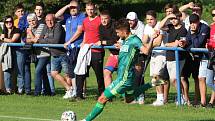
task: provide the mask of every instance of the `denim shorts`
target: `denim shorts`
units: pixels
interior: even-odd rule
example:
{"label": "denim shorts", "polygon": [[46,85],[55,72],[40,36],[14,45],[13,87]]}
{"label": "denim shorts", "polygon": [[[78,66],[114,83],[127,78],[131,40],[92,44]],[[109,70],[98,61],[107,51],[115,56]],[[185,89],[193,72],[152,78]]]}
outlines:
{"label": "denim shorts", "polygon": [[52,56],[51,59],[51,71],[58,71],[60,73],[62,69],[63,71],[63,72],[71,77],[71,73],[70,75],[71,70],[71,66],[69,64],[69,59],[67,55],[62,55],[58,56]]}

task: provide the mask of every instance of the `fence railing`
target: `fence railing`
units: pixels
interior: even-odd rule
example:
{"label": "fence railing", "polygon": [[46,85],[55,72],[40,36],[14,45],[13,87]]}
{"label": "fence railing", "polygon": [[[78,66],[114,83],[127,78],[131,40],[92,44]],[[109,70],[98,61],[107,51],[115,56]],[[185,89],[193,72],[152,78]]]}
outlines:
{"label": "fence railing", "polygon": [[[181,93],[180,78],[179,67],[180,69],[179,60],[179,51],[185,51],[184,49],[177,47],[155,47],[154,50],[170,50],[175,51],[176,68],[176,72],[177,88],[177,100],[180,107],[181,104]],[[64,47],[63,44],[34,44],[31,46],[36,47],[49,47],[60,48]],[[193,52],[203,52],[207,53],[208,51],[208,49],[204,48],[191,48],[190,51]],[[98,48],[111,49],[115,49],[115,47],[113,46],[92,46],[92,48]],[[23,46],[26,44],[24,43],[8,43],[8,46]]]}

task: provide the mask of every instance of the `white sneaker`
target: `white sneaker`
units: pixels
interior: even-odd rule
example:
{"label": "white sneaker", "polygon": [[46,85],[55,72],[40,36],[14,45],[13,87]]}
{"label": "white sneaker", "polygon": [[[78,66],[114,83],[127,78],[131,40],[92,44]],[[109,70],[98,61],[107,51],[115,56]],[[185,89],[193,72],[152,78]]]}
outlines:
{"label": "white sneaker", "polygon": [[77,95],[77,93],[75,89],[73,89],[72,92],[72,97],[76,97]]}
{"label": "white sneaker", "polygon": [[84,120],[79,120],[82,121],[86,121],[86,119],[82,119]]}
{"label": "white sneaker", "polygon": [[151,104],[154,106],[160,106],[164,105],[164,104],[163,100],[157,100]]}
{"label": "white sneaker", "polygon": [[63,99],[67,99],[72,98],[72,96],[73,90],[71,89],[67,91],[66,90],[65,96],[64,94]]}
{"label": "white sneaker", "polygon": [[138,100],[139,105],[140,104],[144,104],[144,94],[140,94],[142,95],[139,95]]}

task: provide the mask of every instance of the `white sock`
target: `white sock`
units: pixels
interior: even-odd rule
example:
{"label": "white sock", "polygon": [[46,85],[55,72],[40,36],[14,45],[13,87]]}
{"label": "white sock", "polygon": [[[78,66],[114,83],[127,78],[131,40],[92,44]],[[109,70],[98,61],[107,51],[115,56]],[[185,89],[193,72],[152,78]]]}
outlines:
{"label": "white sock", "polygon": [[76,85],[76,82],[75,78],[72,78],[72,86],[75,91],[77,87]]}
{"label": "white sock", "polygon": [[164,94],[157,94],[157,100],[162,101],[164,100]]}

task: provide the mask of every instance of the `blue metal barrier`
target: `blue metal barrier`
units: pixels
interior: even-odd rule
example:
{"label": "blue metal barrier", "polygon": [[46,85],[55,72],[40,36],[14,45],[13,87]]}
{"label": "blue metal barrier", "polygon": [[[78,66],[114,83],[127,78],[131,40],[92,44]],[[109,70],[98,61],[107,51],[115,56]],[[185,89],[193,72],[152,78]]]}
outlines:
{"label": "blue metal barrier", "polygon": [[[184,49],[176,47],[155,47],[154,50],[170,50],[175,51],[176,68],[176,72],[177,88],[177,96],[178,104],[180,107],[181,103],[181,96],[180,77],[179,68],[180,70],[179,59],[179,51],[185,51]],[[47,47],[60,48],[64,47],[63,44],[33,44],[33,47]],[[190,51],[193,52],[203,52],[207,53],[208,51],[208,49],[204,48],[191,48]],[[98,48],[111,49],[115,49],[115,47],[113,46],[94,46],[94,45],[90,48]],[[8,46],[23,46],[26,44],[22,43],[8,43]]]}

